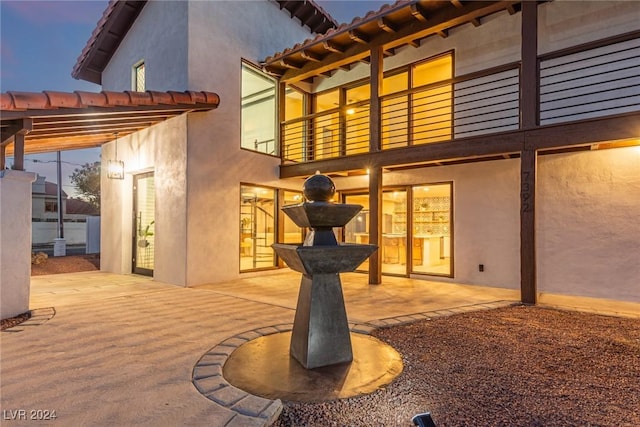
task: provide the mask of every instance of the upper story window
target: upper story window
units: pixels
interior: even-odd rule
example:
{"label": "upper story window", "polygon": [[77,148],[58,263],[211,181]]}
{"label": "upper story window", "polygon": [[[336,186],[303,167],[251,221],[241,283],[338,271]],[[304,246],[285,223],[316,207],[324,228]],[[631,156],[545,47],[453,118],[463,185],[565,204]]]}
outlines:
{"label": "upper story window", "polygon": [[[307,95],[312,108],[303,114],[300,107],[305,95],[288,87],[282,130],[283,157],[285,161],[301,162],[331,158],[369,152],[371,143],[370,139],[371,87],[368,78],[342,86]],[[453,134],[453,51],[417,62],[384,73],[380,95],[381,149],[387,149],[450,140]]]}
{"label": "upper story window", "polygon": [[276,94],[276,81],[247,64],[242,63],[241,90],[241,148],[272,155],[278,155],[276,139],[276,115],[277,111]]}
{"label": "upper story window", "polygon": [[134,66],[133,71],[133,79],[132,90],[139,92],[143,92],[146,90],[145,81],[145,62],[140,62]]}

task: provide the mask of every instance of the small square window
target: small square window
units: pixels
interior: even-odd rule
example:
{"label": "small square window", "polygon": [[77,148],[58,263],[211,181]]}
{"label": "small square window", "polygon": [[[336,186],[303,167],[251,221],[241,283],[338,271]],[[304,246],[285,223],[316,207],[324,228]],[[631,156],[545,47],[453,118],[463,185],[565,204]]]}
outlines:
{"label": "small square window", "polygon": [[142,62],[134,66],[133,80],[134,78],[133,85],[133,89],[138,92],[145,92],[145,64],[146,63]]}

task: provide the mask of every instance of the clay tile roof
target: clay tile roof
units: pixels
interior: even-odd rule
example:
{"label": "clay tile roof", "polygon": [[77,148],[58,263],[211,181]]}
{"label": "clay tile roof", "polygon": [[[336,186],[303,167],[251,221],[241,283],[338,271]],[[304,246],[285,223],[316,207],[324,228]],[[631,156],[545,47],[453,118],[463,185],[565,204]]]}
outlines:
{"label": "clay tile roof", "polygon": [[44,91],[49,100],[49,104],[51,108],[78,108],[81,106],[80,99],[77,94],[64,92]]}
{"label": "clay tile roof", "polygon": [[140,92],[121,92],[105,91],[98,93],[78,91],[69,93],[49,91],[39,93],[10,91],[6,93],[0,93],[0,124],[3,130],[1,143],[7,144],[6,156],[13,153],[12,139],[18,134],[24,135],[25,153],[33,153],[94,147],[113,140],[115,131],[122,137],[186,112],[209,111],[218,107],[220,99],[216,93],[202,91]]}
{"label": "clay tile roof", "polygon": [[162,92],[153,91],[141,92],[126,91],[124,92],[104,91],[97,93],[78,91],[69,93],[63,92],[45,91],[41,93],[8,91],[10,92],[0,94],[0,110],[5,114],[10,111],[18,111],[52,109],[79,109],[93,107],[138,107],[164,105],[191,105],[202,104],[210,109],[216,108],[219,103],[219,97],[216,93],[190,91],[180,92],[176,91]]}
{"label": "clay tile roof", "polygon": [[362,17],[356,17],[350,23],[346,23],[267,57],[262,62],[263,69],[281,78],[282,82],[293,82],[303,80],[309,80],[322,75],[327,76],[339,68],[348,69],[352,65],[361,61],[368,61],[372,47],[381,46],[385,51],[385,56],[393,55],[396,48],[408,45],[417,46],[427,37],[446,37],[448,30],[466,24],[480,25],[481,19],[492,14],[507,10],[512,14],[519,11],[521,1],[513,0],[480,1],[466,0],[445,1],[423,0],[398,0],[391,4],[385,4],[378,10],[369,11]]}

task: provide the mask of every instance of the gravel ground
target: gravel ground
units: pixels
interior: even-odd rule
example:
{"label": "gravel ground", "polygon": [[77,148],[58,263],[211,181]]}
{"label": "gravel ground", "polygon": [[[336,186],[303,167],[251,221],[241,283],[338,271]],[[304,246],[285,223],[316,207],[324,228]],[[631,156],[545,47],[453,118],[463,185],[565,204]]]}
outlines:
{"label": "gravel ground", "polygon": [[91,255],[79,255],[59,257],[55,257],[51,256],[47,258],[40,264],[31,264],[31,275],[33,276],[53,274],[99,270],[100,259],[98,254],[93,254]]}
{"label": "gravel ground", "polygon": [[411,417],[417,413],[430,412],[437,426],[640,426],[640,319],[628,319],[526,306],[469,313],[413,323],[403,326],[376,330],[373,335],[391,344],[403,357],[404,371],[392,384],[367,396],[315,404],[308,403],[284,402],[284,410],[274,426],[412,426]]}

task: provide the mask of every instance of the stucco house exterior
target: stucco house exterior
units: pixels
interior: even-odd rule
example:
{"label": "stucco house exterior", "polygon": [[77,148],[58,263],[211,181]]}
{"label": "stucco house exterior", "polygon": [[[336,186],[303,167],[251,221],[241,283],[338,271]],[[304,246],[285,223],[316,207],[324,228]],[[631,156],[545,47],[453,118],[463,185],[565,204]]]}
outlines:
{"label": "stucco house exterior", "polygon": [[[640,78],[640,9],[632,1],[410,1],[398,1],[339,26],[311,1],[197,2],[112,2],[73,70],[74,77],[100,83],[105,91],[211,91],[221,97],[217,110],[181,115],[103,145],[102,158],[124,161],[124,179],[102,178],[102,231],[101,268],[115,273],[150,273],[157,280],[183,286],[213,283],[284,267],[269,248],[270,243],[302,241],[302,232],[284,218],[278,207],[300,201],[302,180],[317,171],[333,176],[339,195],[336,201],[364,204],[364,211],[339,233],[342,241],[378,243],[380,249],[362,268],[370,284],[378,284],[385,274],[448,282],[520,289],[523,302],[535,303],[540,292],[640,302]],[[117,42],[100,36],[111,26],[121,29]],[[152,233],[146,244],[138,244],[146,230]],[[321,31],[313,26],[323,18],[328,25]],[[135,14],[121,6],[135,3]]]}

